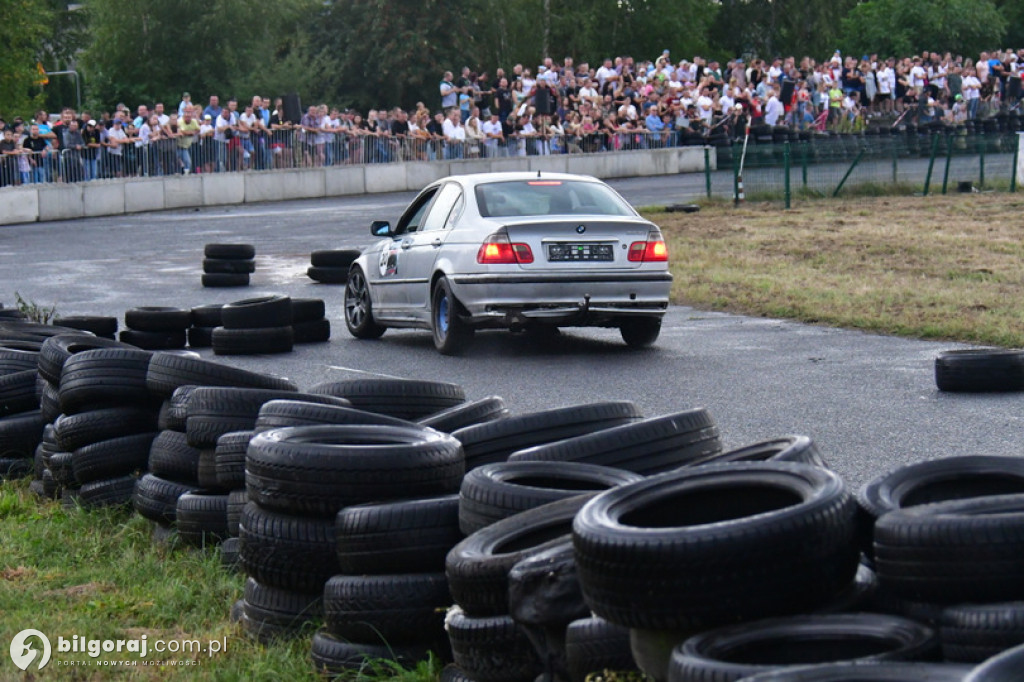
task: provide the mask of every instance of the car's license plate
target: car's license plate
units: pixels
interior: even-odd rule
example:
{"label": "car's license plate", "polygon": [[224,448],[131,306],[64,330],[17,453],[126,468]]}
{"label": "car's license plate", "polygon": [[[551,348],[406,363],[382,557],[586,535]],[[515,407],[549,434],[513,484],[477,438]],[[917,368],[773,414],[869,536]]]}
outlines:
{"label": "car's license plate", "polygon": [[548,261],[613,261],[613,256],[612,244],[578,243],[559,243],[548,245]]}

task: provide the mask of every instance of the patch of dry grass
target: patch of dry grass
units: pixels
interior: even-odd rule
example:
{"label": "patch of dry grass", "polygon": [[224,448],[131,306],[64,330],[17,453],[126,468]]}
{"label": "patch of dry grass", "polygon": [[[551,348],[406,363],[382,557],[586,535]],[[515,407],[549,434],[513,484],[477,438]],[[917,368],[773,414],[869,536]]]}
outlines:
{"label": "patch of dry grass", "polygon": [[726,205],[709,205],[696,214],[659,214],[651,216],[662,228],[669,243],[674,302],[695,307],[774,317],[916,337],[949,339],[1011,347],[1024,346],[1024,196],[1005,194],[922,197],[885,197],[807,202],[788,212],[773,205],[748,204],[739,209]]}

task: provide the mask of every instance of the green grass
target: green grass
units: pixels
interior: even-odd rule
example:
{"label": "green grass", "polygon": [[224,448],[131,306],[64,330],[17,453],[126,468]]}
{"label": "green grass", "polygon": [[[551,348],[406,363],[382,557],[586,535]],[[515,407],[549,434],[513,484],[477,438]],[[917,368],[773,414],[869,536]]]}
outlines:
{"label": "green grass", "polygon": [[[268,682],[318,680],[310,659],[310,636],[266,646],[252,641],[229,618],[230,606],[242,596],[243,578],[222,568],[218,548],[199,550],[178,545],[174,536],[169,543],[154,542],[150,523],[127,510],[65,510],[60,503],[37,499],[28,489],[28,481],[0,482],[0,641],[5,645],[0,660],[0,680],[264,680]],[[77,634],[92,639],[139,639],[145,634],[148,640],[216,639],[227,644],[223,654],[151,654],[147,660],[194,660],[198,665],[112,669],[95,665],[79,668],[55,665],[57,660],[93,660],[87,655],[56,652],[46,668],[24,677],[7,656],[6,646],[19,631],[30,627],[46,633],[55,648],[58,635],[68,639]],[[355,671],[344,679],[361,680],[392,678],[413,682],[437,680],[438,662],[423,662],[413,670],[397,669],[385,661],[369,661],[364,671]],[[132,654],[102,654],[97,660],[131,660]]]}
{"label": "green grass", "polygon": [[790,210],[749,201],[739,208],[719,203],[704,203],[700,213],[650,215],[662,228],[669,246],[670,266],[674,276],[673,302],[699,308],[781,318],[911,337],[945,339],[1009,347],[1024,347],[1024,303],[1024,248],[1018,234],[1019,215],[1024,199],[1014,194],[961,194],[921,197],[872,197],[868,191],[863,197],[802,202]]}

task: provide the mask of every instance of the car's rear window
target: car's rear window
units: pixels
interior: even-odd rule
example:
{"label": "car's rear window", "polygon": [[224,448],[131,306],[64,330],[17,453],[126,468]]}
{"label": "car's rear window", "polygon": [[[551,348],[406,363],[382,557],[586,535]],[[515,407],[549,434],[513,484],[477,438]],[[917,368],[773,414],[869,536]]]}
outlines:
{"label": "car's rear window", "polygon": [[567,180],[550,180],[538,178],[530,180],[495,182],[477,185],[475,192],[478,206],[482,217],[540,216],[548,215],[588,215],[635,216],[634,210],[606,186],[598,183]]}

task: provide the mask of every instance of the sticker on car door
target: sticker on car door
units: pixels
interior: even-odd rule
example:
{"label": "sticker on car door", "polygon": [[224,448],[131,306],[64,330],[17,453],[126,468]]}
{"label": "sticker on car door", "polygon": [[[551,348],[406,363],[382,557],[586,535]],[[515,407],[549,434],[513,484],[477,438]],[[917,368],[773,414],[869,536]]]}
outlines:
{"label": "sticker on car door", "polygon": [[382,248],[379,261],[379,272],[381,277],[393,276],[397,274],[399,250],[398,242],[392,242],[389,246]]}

